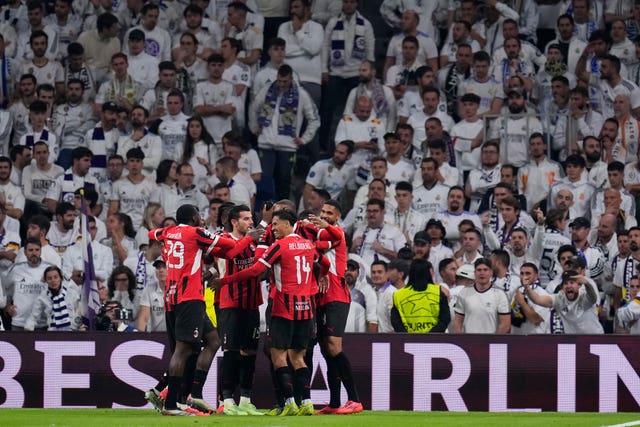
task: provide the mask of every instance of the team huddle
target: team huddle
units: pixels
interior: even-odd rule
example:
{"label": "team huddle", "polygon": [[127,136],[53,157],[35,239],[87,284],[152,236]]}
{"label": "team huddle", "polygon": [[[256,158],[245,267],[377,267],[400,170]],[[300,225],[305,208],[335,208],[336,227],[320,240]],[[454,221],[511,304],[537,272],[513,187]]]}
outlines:
{"label": "team huddle", "polygon": [[[308,221],[298,222],[293,203],[284,199],[262,214],[268,223],[265,229],[253,230],[253,217],[249,207],[242,205],[230,207],[226,217],[231,230],[214,234],[201,227],[200,213],[194,205],[182,205],[177,212],[177,225],[149,231],[149,239],[163,241],[162,259],[167,272],[164,300],[167,330],[172,354],[167,373],[154,388],[145,393],[145,398],[164,415],[208,415],[216,412],[228,415],[265,415],[250,402],[259,337],[260,316],[258,308],[262,303],[260,277],[270,269],[265,352],[270,359],[276,402],[269,415],[351,414],[363,411],[354,382],[349,361],[341,347],[351,297],[344,279],[347,261],[347,247],[343,230],[336,225],[341,216],[340,205],[330,200],[323,207],[320,217],[311,216]],[[316,412],[310,394],[311,371],[309,367],[317,338],[326,361],[331,400],[327,406]],[[220,406],[216,409],[203,399],[202,389],[214,356],[221,345],[224,351],[218,387]],[[205,286],[215,290],[216,328],[206,313]],[[348,401],[341,407],[340,388],[343,384],[348,392]],[[240,399],[237,404],[233,397],[239,387]]]}

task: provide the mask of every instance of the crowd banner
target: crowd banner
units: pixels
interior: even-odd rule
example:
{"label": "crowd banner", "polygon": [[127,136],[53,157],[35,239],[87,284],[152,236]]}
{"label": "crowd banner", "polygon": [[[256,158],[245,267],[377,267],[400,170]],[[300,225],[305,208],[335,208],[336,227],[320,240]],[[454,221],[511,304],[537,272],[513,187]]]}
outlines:
{"label": "crowd banner", "polygon": [[[479,411],[639,412],[640,407],[640,341],[634,336],[550,336],[354,334],[345,336],[344,350],[350,359],[357,384],[365,408],[376,410],[457,411]],[[153,386],[168,364],[169,352],[164,333],[40,333],[14,332],[0,334],[0,407],[149,408],[142,393]],[[266,357],[259,353],[253,399],[258,407],[271,407],[274,403]],[[315,347],[311,398],[318,405],[329,401],[324,359]],[[215,403],[219,353],[213,362],[205,388],[204,398]]]}

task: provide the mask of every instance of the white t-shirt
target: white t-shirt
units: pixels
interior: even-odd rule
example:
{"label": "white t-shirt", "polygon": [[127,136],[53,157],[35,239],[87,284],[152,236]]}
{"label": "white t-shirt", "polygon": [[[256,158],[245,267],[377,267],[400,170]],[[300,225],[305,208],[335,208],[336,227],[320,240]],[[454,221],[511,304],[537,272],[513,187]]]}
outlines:
{"label": "white t-shirt", "polygon": [[476,333],[495,334],[498,328],[499,322],[499,315],[510,315],[511,308],[505,292],[492,286],[486,290],[481,292],[474,286],[465,287],[459,294],[454,309],[455,313],[463,315],[464,319],[462,330],[463,333]]}

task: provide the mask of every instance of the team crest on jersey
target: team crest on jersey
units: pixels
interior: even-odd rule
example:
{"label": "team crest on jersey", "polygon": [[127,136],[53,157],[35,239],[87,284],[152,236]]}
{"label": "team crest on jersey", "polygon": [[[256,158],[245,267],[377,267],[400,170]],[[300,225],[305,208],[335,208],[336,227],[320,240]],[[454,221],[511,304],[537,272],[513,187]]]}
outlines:
{"label": "team crest on jersey", "polygon": [[147,38],[145,42],[145,46],[144,51],[148,54],[154,57],[155,57],[159,56],[160,52],[160,48],[159,44],[155,39]]}
{"label": "team crest on jersey", "polygon": [[199,331],[198,327],[196,327],[193,332],[193,336],[194,338],[198,338],[199,336]]}

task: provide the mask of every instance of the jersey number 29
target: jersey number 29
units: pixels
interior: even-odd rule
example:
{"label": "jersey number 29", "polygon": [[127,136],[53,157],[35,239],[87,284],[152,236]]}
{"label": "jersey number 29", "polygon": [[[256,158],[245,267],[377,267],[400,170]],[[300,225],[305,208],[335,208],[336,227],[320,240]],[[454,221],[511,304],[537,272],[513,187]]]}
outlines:
{"label": "jersey number 29", "polygon": [[168,240],[167,244],[169,247],[166,254],[167,256],[167,268],[180,269],[184,266],[184,244],[180,241],[176,241]]}

